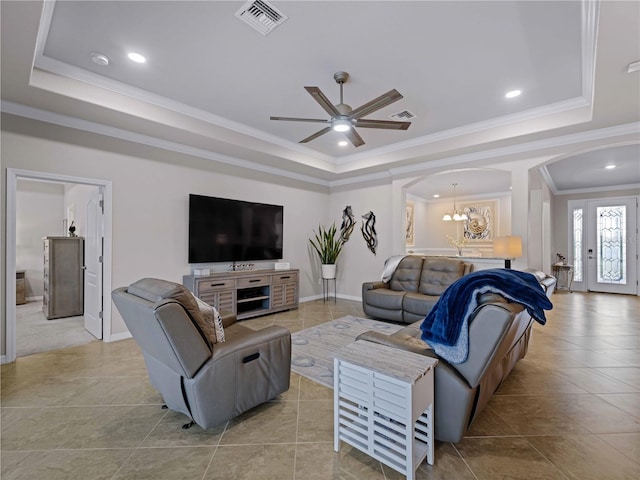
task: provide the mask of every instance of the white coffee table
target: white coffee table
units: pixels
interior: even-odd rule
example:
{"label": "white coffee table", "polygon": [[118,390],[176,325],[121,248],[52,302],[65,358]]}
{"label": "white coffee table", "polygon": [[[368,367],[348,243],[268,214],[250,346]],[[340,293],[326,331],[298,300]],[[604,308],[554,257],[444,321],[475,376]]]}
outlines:
{"label": "white coffee table", "polygon": [[414,480],[416,468],[426,459],[431,466],[434,461],[433,412],[433,385],[434,369],[439,360],[366,341],[357,341],[340,350],[334,360],[334,451],[339,451],[340,441],[346,442],[406,476],[408,480]]}

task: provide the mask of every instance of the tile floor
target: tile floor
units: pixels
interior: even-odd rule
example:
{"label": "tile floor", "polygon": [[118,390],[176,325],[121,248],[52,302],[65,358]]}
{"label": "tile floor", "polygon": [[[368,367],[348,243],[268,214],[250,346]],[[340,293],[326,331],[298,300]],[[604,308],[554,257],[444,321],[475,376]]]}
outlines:
{"label": "tile floor", "polygon": [[[108,344],[99,342],[28,356],[1,368],[1,475],[2,480],[26,479],[203,479],[299,480],[356,479],[404,479],[401,475],[345,445],[338,454],[332,451],[332,391],[293,373],[290,390],[277,399],[210,431],[180,429],[187,417],[161,409],[162,400],[148,382],[142,357],[132,339]],[[640,297],[601,294],[557,293],[546,326],[536,325],[528,356],[519,363],[464,439],[459,444],[437,443],[435,466],[421,465],[417,479],[640,479]],[[337,304],[317,302],[303,303],[298,310],[244,322],[256,328],[276,323],[295,331],[350,314],[362,314],[359,303],[339,300]]]}

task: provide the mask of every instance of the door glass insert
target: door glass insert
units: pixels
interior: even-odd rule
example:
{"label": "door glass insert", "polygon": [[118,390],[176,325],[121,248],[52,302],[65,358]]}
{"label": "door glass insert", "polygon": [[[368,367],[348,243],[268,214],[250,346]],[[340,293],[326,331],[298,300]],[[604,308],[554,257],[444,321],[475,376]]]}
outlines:
{"label": "door glass insert", "polygon": [[626,236],[626,205],[615,206],[597,207],[597,214],[597,281],[601,283],[622,284],[627,284],[626,271],[626,244],[625,240]]}
{"label": "door glass insert", "polygon": [[573,251],[574,279],[575,282],[583,282],[583,208],[575,208],[573,211],[573,238],[574,242]]}

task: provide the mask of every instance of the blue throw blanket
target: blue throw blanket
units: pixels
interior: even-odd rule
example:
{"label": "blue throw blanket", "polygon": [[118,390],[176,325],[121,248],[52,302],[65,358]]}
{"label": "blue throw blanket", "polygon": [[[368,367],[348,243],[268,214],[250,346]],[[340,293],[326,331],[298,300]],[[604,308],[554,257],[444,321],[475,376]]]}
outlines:
{"label": "blue throw blanket", "polygon": [[421,338],[430,345],[439,356],[451,363],[463,363],[468,357],[468,321],[478,304],[478,298],[482,293],[491,292],[500,294],[510,301],[523,305],[534,319],[544,325],[546,321],[544,310],[552,309],[552,304],[535,276],[530,273],[508,269],[488,269],[471,273],[462,277],[449,286],[441,296],[421,325],[422,334]]}

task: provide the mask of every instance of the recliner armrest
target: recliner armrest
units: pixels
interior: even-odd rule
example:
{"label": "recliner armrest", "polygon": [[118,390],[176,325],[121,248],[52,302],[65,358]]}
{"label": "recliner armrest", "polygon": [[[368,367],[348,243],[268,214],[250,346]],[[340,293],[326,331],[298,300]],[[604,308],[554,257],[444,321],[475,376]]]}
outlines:
{"label": "recliner armrest", "polygon": [[236,334],[224,335],[227,337],[225,342],[215,344],[213,348],[213,354],[210,361],[214,362],[225,356],[233,354],[239,350],[267,343],[274,341],[289,338],[289,344],[291,335],[289,330],[282,326],[272,325],[259,330],[252,330],[247,328],[247,333]]}

